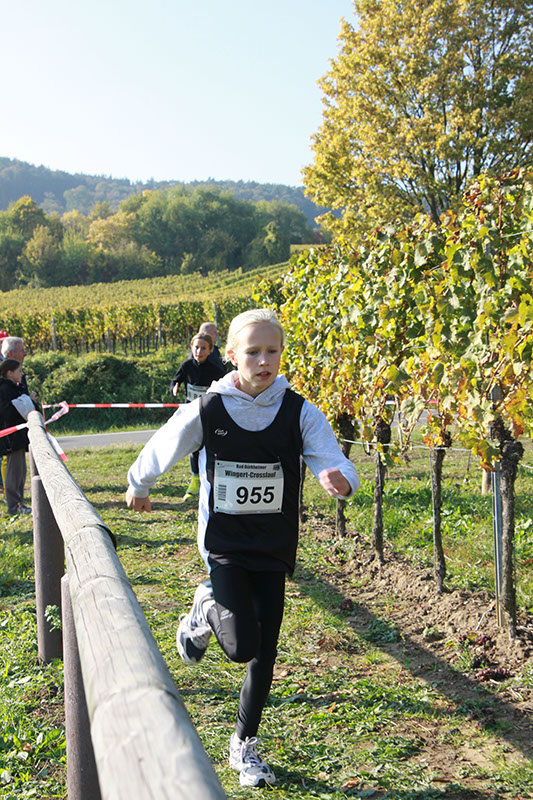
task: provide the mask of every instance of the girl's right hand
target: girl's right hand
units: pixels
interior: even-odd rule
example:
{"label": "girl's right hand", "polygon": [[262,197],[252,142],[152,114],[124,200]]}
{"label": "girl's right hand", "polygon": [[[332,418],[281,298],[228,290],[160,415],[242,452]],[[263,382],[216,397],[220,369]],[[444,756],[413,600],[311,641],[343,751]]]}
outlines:
{"label": "girl's right hand", "polygon": [[151,504],[149,496],[145,497],[138,497],[134,496],[130,487],[129,486],[125,495],[126,503],[127,507],[135,511],[140,512],[144,511],[151,512]]}

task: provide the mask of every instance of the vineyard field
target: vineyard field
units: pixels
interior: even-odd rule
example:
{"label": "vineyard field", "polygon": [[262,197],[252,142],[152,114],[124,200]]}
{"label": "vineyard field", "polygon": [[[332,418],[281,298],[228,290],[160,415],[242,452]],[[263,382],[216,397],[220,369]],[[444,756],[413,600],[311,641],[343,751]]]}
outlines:
{"label": "vineyard field", "polygon": [[284,263],[245,271],[241,269],[211,273],[206,276],[196,273],[188,275],[172,275],[156,278],[92,284],[87,286],[64,286],[45,289],[39,288],[26,288],[0,294],[0,318],[13,309],[29,312],[50,313],[61,310],[92,307],[123,306],[139,304],[166,304],[186,300],[215,300],[231,297],[249,296],[257,281],[264,278],[274,279],[280,275],[288,264]]}
{"label": "vineyard field", "polygon": [[45,289],[27,289],[0,294],[0,325],[9,335],[22,337],[30,353],[53,350],[71,353],[98,352],[146,353],[158,348],[185,344],[203,321],[214,320],[223,336],[233,316],[250,307],[255,287],[262,279],[272,280],[280,276],[287,265],[280,264],[247,271],[238,270],[212,273],[204,277],[197,274],[168,276],[160,278]]}

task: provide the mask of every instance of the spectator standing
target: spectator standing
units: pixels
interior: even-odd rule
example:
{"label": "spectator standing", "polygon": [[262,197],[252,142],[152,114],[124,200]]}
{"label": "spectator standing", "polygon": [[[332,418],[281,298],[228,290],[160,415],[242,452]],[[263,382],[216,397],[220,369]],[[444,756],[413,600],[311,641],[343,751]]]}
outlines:
{"label": "spectator standing", "polygon": [[[24,505],[24,491],[26,476],[26,453],[28,449],[28,430],[24,428],[6,436],[0,437],[0,454],[5,457],[6,467],[4,487],[6,500],[8,508],[8,514],[12,516],[21,513],[31,513],[31,507]],[[21,386],[23,375],[21,362],[11,358],[5,358],[0,365],[0,427],[3,429],[22,424],[27,420],[28,413],[36,408],[33,401]]]}
{"label": "spectator standing", "polygon": [[[2,361],[8,358],[15,359],[22,365],[27,354],[22,337],[8,336],[6,331],[1,331],[0,336],[1,344],[0,349],[0,353]],[[36,401],[36,396],[35,392],[29,393],[25,374],[23,373],[20,385],[22,392],[30,396],[32,400]],[[1,470],[2,482],[5,488],[6,473],[7,465],[6,460],[2,458],[1,463]]]}
{"label": "spectator standing", "polygon": [[[5,480],[6,462],[4,458],[0,455],[0,489],[2,492]],[[1,347],[3,340],[8,337],[8,332],[0,329],[0,364],[4,359],[4,358],[1,352]]]}
{"label": "spectator standing", "polygon": [[[8,336],[2,341],[1,350],[1,354],[4,360],[8,358],[17,360],[22,367],[25,358],[27,354],[23,339],[19,337]],[[36,399],[36,392],[29,392],[25,374],[23,373],[20,385],[22,392],[29,395],[33,401]]]}

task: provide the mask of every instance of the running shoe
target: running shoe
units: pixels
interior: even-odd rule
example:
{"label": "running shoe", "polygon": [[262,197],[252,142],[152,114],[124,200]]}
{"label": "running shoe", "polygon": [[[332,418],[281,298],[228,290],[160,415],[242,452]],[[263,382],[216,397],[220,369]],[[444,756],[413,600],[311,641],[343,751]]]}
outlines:
{"label": "running shoe", "polygon": [[274,784],[276,780],[275,774],[258,753],[257,748],[258,741],[256,737],[247,737],[243,741],[238,737],[236,733],[233,733],[230,740],[230,746],[229,763],[232,768],[240,773],[239,779],[241,786],[258,787],[263,787]]}
{"label": "running shoe", "polygon": [[204,603],[209,600],[213,600],[213,596],[211,583],[208,579],[197,587],[190,612],[181,616],[177,631],[176,640],[178,652],[182,660],[187,664],[197,664],[205,654],[212,632],[207,620],[204,610]]}
{"label": "running shoe", "polygon": [[186,495],[195,495],[199,493],[200,485],[200,479],[199,475],[192,475],[189,485],[186,491]]}

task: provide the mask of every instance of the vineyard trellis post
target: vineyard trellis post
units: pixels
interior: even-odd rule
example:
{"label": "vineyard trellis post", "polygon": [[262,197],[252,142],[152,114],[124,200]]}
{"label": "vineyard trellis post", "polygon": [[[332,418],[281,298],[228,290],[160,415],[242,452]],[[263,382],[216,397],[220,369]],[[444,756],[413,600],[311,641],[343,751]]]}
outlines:
{"label": "vineyard trellis post", "polygon": [[385,452],[391,441],[391,425],[380,417],[375,427],[375,434],[378,445],[376,452],[376,466],[374,490],[374,514],[372,532],[372,539],[374,551],[378,559],[380,564],[384,564],[383,541],[383,501],[384,487],[386,472],[386,467],[379,448],[380,444]]}
{"label": "vineyard trellis post", "polygon": [[524,450],[522,443],[513,437],[505,427],[502,419],[498,418],[493,426],[495,438],[499,441],[501,457],[499,464],[499,469],[501,500],[501,528],[502,532],[501,559],[501,585],[500,602],[502,622],[512,641],[516,635],[516,589],[514,575],[514,538],[515,530],[514,489],[519,462],[523,456]]}
{"label": "vineyard trellis post", "polygon": [[[339,428],[341,449],[345,457],[349,459],[352,445],[352,441],[354,437],[354,420],[349,414],[340,414],[337,419],[337,423]],[[346,534],[346,516],[345,512],[346,506],[346,501],[342,499],[337,499],[336,504],[336,532],[342,539]]]}
{"label": "vineyard trellis post", "polygon": [[503,623],[501,603],[502,581],[502,562],[503,542],[502,519],[502,507],[500,477],[500,464],[497,463],[494,470],[491,474],[492,506],[494,546],[495,570],[495,590],[497,621],[499,626],[502,627]]}
{"label": "vineyard trellis post", "polygon": [[434,559],[434,574],[437,591],[440,595],[444,590],[444,581],[446,574],[446,562],[442,540],[442,469],[447,447],[451,447],[451,435],[446,431],[443,445],[430,448],[429,454],[433,515],[433,537]]}

